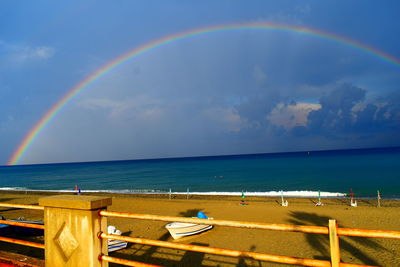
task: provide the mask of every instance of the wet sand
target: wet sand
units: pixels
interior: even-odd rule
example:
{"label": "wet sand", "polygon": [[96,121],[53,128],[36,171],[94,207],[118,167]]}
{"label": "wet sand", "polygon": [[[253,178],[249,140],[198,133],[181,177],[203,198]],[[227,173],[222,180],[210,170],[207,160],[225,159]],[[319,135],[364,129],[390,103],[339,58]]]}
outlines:
{"label": "wet sand", "polygon": [[[382,207],[378,208],[376,200],[358,200],[358,207],[350,207],[348,199],[323,199],[324,206],[315,207],[316,199],[308,198],[288,198],[289,206],[283,207],[279,205],[280,198],[266,197],[246,197],[245,201],[249,205],[239,205],[241,197],[191,196],[186,200],[186,195],[174,196],[170,200],[167,195],[127,195],[95,194],[113,196],[113,205],[108,209],[113,211],[187,217],[195,216],[200,210],[213,219],[305,225],[328,226],[328,219],[336,219],[341,227],[387,230],[400,230],[400,201],[390,200],[381,200]],[[199,235],[178,239],[182,243],[247,251],[324,260],[329,260],[329,240],[327,235],[311,234],[235,228],[217,226],[212,229]],[[179,250],[131,244],[126,249],[109,254],[112,256],[164,266],[285,266],[280,264],[212,255]],[[353,237],[340,237],[341,262],[360,264],[386,266],[400,266],[400,240]],[[162,222],[128,219],[109,218],[108,225],[114,225],[122,231],[124,235],[175,242],[164,227],[166,223]],[[0,203],[37,204],[40,197],[45,197],[47,194],[0,192]],[[30,219],[42,219],[42,211],[1,208],[1,215],[7,218],[16,218],[20,216]],[[16,253],[20,253],[42,259],[43,253],[36,249],[25,248],[0,242],[0,249]]]}

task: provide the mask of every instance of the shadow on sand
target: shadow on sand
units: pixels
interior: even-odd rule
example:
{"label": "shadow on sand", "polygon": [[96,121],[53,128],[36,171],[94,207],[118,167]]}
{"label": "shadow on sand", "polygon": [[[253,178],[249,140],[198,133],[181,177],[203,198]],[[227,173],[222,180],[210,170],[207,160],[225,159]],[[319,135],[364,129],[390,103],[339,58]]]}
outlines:
{"label": "shadow on sand", "polygon": [[[376,259],[372,258],[360,249],[362,248],[360,247],[373,248],[376,250],[388,250],[370,238],[358,237],[346,237],[340,237],[340,251],[346,251],[365,264],[370,265],[379,265]],[[330,218],[326,216],[321,216],[314,213],[300,212],[291,212],[290,215],[291,217],[288,221],[289,223],[297,225],[326,225]],[[330,260],[329,241],[329,235],[311,234],[305,234],[306,241],[322,255],[327,255],[325,256],[315,256],[316,259],[325,260]],[[343,225],[339,225],[339,227],[346,227]]]}
{"label": "shadow on sand", "polygon": [[202,209],[190,209],[188,210],[187,210],[183,212],[179,212],[178,215],[180,217],[196,217],[198,213],[199,212],[204,210]]}

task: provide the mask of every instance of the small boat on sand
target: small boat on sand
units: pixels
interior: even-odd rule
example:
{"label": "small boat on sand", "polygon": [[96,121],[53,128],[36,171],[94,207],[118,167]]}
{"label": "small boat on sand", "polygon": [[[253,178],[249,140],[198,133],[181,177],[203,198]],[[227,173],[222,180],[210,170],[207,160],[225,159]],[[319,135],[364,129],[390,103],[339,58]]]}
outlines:
{"label": "small boat on sand", "polygon": [[[44,230],[42,229],[31,228],[12,225],[4,224],[0,224],[0,235],[5,236],[17,235],[20,236],[40,236],[44,234]],[[12,222],[16,222],[34,224],[42,225],[45,223],[41,220],[36,220],[38,221],[31,220],[27,220],[23,217],[19,217],[18,219],[6,219],[2,216],[0,214],[0,219],[3,220]]]}
{"label": "small boat on sand", "polygon": [[[173,223],[169,223],[165,226],[168,231],[169,231],[171,235],[174,239],[178,239],[186,236],[198,234],[202,232],[206,231],[212,228],[213,227],[212,225],[200,224],[192,223],[172,222]],[[208,218],[203,212],[199,212],[197,217],[193,217],[195,218],[204,219],[211,219],[213,218]]]}
{"label": "small boat on sand", "polygon": [[[108,252],[113,252],[127,247],[128,242],[119,240],[108,239]],[[107,228],[109,234],[117,235],[121,235],[121,231],[116,229],[116,227],[111,225]]]}
{"label": "small boat on sand", "polygon": [[109,253],[112,252],[122,249],[127,247],[127,242],[118,240],[110,240],[109,238],[108,243],[108,251]]}
{"label": "small boat on sand", "polygon": [[[31,228],[11,225],[5,224],[0,224],[0,236],[39,236],[44,235],[44,230],[42,229]],[[127,247],[128,242],[124,241],[109,239],[108,242],[108,252],[113,252]],[[44,222],[40,220],[38,221],[26,220],[25,218],[21,217],[15,220],[11,219],[6,219],[0,215],[0,219],[2,220],[16,222],[35,224],[44,225]],[[108,233],[115,235],[121,235],[121,231],[117,230],[115,226],[110,225],[108,228]]]}

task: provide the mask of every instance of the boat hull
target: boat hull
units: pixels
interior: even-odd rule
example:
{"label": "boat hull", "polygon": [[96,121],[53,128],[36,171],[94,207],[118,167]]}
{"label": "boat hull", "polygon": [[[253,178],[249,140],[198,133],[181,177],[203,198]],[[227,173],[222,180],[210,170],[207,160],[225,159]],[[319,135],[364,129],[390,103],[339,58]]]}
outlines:
{"label": "boat hull", "polygon": [[214,226],[210,225],[206,225],[200,224],[187,223],[174,222],[170,223],[165,226],[166,228],[174,239],[178,239],[187,236],[198,234],[202,232],[206,231],[212,228]]}
{"label": "boat hull", "polygon": [[113,252],[121,249],[126,248],[128,243],[126,241],[114,240],[109,239],[108,242],[108,252]]}

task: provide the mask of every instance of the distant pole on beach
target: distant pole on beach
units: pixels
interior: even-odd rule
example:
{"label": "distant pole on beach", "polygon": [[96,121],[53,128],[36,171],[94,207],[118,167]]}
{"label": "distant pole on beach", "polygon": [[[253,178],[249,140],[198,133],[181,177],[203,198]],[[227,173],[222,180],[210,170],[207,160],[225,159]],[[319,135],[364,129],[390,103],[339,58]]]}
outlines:
{"label": "distant pole on beach", "polygon": [[321,197],[320,190],[318,190],[318,203],[316,203],[316,206],[322,206],[323,205],[321,201]]}
{"label": "distant pole on beach", "polygon": [[187,188],[187,199],[189,199],[189,188]]}
{"label": "distant pole on beach", "polygon": [[351,200],[350,205],[353,207],[357,207],[357,203],[355,199],[354,194],[351,188],[350,190],[350,194]]}
{"label": "distant pole on beach", "polygon": [[245,201],[245,195],[243,190],[242,189],[241,198],[241,202],[238,204],[243,205],[248,205]]}
{"label": "distant pole on beach", "polygon": [[281,191],[281,205],[285,207],[289,206],[288,205],[288,201],[286,200],[284,200],[283,191],[282,189]]}
{"label": "distant pole on beach", "polygon": [[172,191],[170,187],[169,192],[169,200],[171,200],[171,197]]}
{"label": "distant pole on beach", "polygon": [[377,206],[380,207],[381,207],[380,201],[381,199],[380,192],[378,189],[377,194],[377,200],[378,202]]}

